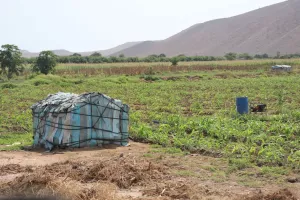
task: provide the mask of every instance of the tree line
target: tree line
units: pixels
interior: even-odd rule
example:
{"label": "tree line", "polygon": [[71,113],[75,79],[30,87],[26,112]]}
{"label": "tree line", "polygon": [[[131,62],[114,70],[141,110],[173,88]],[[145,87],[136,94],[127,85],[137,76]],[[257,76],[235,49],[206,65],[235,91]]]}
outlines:
{"label": "tree line", "polygon": [[[5,44],[7,45],[2,45],[0,51],[0,78],[1,80],[1,76],[5,76],[9,79],[10,79],[15,75],[19,76],[18,75],[23,72],[25,68],[23,65],[28,64],[27,59],[22,57],[22,54],[19,48],[15,45]],[[57,63],[57,56],[51,51],[42,51],[37,58],[35,58],[34,62],[31,63],[31,67],[33,72],[47,74],[53,71]]]}
{"label": "tree line", "polygon": [[[143,58],[139,57],[125,57],[123,53],[118,56],[108,56],[110,57],[102,56],[100,53],[96,52],[89,56],[83,56],[77,53],[69,56],[57,56],[55,60],[59,63],[125,63],[149,62],[173,62],[171,63],[180,62],[205,61],[210,61],[233,60],[241,60],[264,59],[281,59],[300,58],[300,53],[292,54],[288,54],[282,55],[278,52],[276,56],[270,56],[267,54],[257,54],[253,56],[247,53],[238,54],[233,52],[225,54],[224,56],[190,56],[180,55],[173,57],[168,57],[164,54],[155,55],[155,54],[144,57]],[[37,58],[25,58],[26,63],[31,64],[35,62]]]}
{"label": "tree line", "polygon": [[184,61],[188,62],[193,61],[207,61],[230,60],[242,60],[263,59],[267,59],[271,58],[276,59],[281,59],[300,58],[300,53],[281,55],[279,51],[275,57],[271,57],[267,54],[259,54],[252,56],[247,53],[238,54],[231,52],[226,54],[222,57],[210,56],[190,56],[180,55],[173,57],[168,57],[164,54],[154,55],[154,54],[143,58],[135,57],[126,57],[122,54],[118,56],[114,56],[106,57],[101,55],[100,53],[96,52],[89,56],[83,56],[77,53],[70,56],[59,56],[55,55],[52,51],[42,51],[37,58],[24,58],[19,48],[15,45],[6,44],[1,46],[0,53],[0,76],[6,76],[9,80],[14,74],[18,75],[25,70],[24,65],[29,63],[33,72],[36,72],[46,74],[53,72],[55,67],[59,63],[113,63],[136,62],[171,62],[173,66],[177,65],[178,63]]}

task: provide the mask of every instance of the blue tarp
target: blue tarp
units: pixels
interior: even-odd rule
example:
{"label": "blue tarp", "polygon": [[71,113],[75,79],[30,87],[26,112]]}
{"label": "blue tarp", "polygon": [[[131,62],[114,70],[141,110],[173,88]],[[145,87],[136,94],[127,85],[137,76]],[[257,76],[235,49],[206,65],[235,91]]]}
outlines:
{"label": "blue tarp", "polygon": [[97,93],[85,93],[80,95],[68,93],[60,93],[50,95],[45,99],[31,106],[33,116],[34,146],[43,146],[50,151],[54,146],[67,147],[86,147],[101,146],[104,144],[116,144],[126,146],[128,143],[129,106],[118,100],[113,99],[103,94]]}

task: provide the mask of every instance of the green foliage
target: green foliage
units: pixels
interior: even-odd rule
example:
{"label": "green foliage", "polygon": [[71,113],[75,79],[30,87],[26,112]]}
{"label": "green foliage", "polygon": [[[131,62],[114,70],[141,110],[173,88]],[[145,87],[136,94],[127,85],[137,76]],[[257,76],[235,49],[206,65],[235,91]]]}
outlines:
{"label": "green foliage", "polygon": [[244,60],[251,60],[254,58],[247,53],[242,53],[244,54],[239,54],[238,58],[239,56],[239,59]]}
{"label": "green foliage", "polygon": [[93,57],[101,57],[102,56],[101,53],[97,52],[95,52],[90,55]]}
{"label": "green foliage", "polygon": [[228,60],[236,60],[237,56],[237,54],[232,52],[225,54],[225,58]]}
{"label": "green foliage", "polygon": [[288,170],[278,167],[269,167],[265,166],[261,168],[261,174],[265,176],[266,177],[277,177],[279,175],[288,175],[289,171],[288,173]]}
{"label": "green foliage", "polygon": [[24,69],[23,63],[24,65],[24,59],[22,58],[22,54],[18,47],[14,45],[7,44],[0,47],[2,48],[0,51],[0,65],[1,63],[0,71],[0,75],[6,75],[8,79],[11,79],[13,75],[14,74],[18,75],[25,70]]}
{"label": "green foliage", "polygon": [[232,172],[238,170],[242,170],[247,168],[252,167],[252,165],[249,160],[250,159],[244,158],[230,158],[229,161],[229,172]]}
{"label": "green foliage", "polygon": [[154,71],[153,67],[149,67],[148,70],[145,71],[145,75],[155,75],[155,71]]}
{"label": "green foliage", "polygon": [[39,55],[39,56],[36,61],[34,65],[33,66],[33,71],[36,72],[41,72],[43,74],[47,74],[54,71],[54,69],[56,65],[56,55],[51,51],[42,51]]}
{"label": "green foliage", "polygon": [[81,54],[77,53],[75,53],[71,56],[80,57],[81,57]]}
{"label": "green foliage", "polygon": [[1,88],[4,89],[13,89],[19,87],[15,84],[11,83],[5,83],[1,85]]}
{"label": "green foliage", "polygon": [[173,57],[172,59],[171,57],[171,62],[172,66],[177,66],[179,59],[177,57]]}
{"label": "green foliage", "polygon": [[33,82],[33,84],[34,86],[47,85],[51,83],[51,81],[50,80],[40,79],[35,79]]}
{"label": "green foliage", "polygon": [[75,80],[74,83],[76,84],[80,84],[84,83],[84,80],[82,79],[78,80]]}
{"label": "green foliage", "polygon": [[297,150],[293,152],[289,155],[288,160],[291,166],[295,167],[294,168],[299,170],[300,168],[300,150]]}
{"label": "green foliage", "polygon": [[269,55],[267,54],[263,54],[259,55],[261,54],[257,54],[253,57],[256,59],[268,59],[269,57]]}
{"label": "green foliage", "polygon": [[[81,74],[77,75],[67,74],[63,76],[51,75],[35,75],[27,80],[12,82],[19,87],[15,89],[0,89],[0,134],[20,132],[22,133],[31,132],[32,128],[32,118],[30,106],[34,103],[44,98],[49,94],[59,91],[78,93],[93,91],[104,93],[114,98],[121,99],[130,106],[130,135],[137,141],[143,141],[158,144],[156,151],[178,154],[184,154],[179,151],[223,157],[228,159],[230,171],[235,171],[255,166],[299,169],[300,155],[299,151],[300,141],[300,115],[298,90],[300,82],[298,74],[272,74],[267,71],[243,71],[232,70],[227,79],[217,78],[215,74],[222,74],[228,72],[220,71],[182,73],[167,73],[163,76],[177,77],[172,81],[154,81],[145,82],[137,76],[121,76],[113,75],[109,76],[95,75],[87,77]],[[235,97],[240,95],[247,95],[251,101],[266,102],[268,107],[267,113],[259,114],[251,114],[243,116],[237,115],[235,109]],[[189,77],[200,76],[205,78],[197,79],[185,78]],[[0,83],[1,87],[7,83]],[[279,110],[279,106],[285,108]],[[166,147],[163,151],[160,147]]]}
{"label": "green foliage", "polygon": [[19,150],[24,146],[28,146],[32,144],[32,134],[30,133],[11,133],[7,134],[0,134],[0,151],[3,150]]}
{"label": "green foliage", "polygon": [[[57,63],[139,63],[143,62],[152,63],[162,62],[166,63],[171,62],[173,58],[168,57],[163,53],[159,55],[154,54],[146,57],[141,58],[135,57],[125,57],[124,53],[118,56],[114,56],[108,57],[102,56],[98,51],[89,56],[82,56],[77,53],[72,54],[74,55],[66,56],[57,56]],[[257,54],[253,56],[247,53],[245,53],[238,55],[235,53],[229,53],[224,56],[186,56],[182,54],[177,56],[176,57],[179,62],[202,62],[213,61],[234,60],[238,59],[239,60],[252,60],[253,58],[258,59],[266,59],[270,58],[268,54]],[[279,59],[287,59],[300,58],[300,54],[296,53],[297,54],[289,54],[283,55],[279,57],[275,56],[274,58]],[[29,64],[35,63],[36,58],[24,58],[26,63]],[[265,63],[270,65],[277,64],[273,60],[271,63]],[[289,60],[282,63],[285,64],[289,64]]]}
{"label": "green foliage", "polygon": [[147,81],[156,81],[160,80],[160,78],[152,76],[153,75],[145,75],[140,77]]}

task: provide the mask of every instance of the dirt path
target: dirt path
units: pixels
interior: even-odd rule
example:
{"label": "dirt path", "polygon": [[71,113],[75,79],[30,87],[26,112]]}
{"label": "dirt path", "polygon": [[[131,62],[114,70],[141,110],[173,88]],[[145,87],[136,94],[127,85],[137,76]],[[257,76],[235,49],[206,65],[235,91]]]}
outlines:
{"label": "dirt path", "polygon": [[49,153],[45,152],[45,150],[41,149],[37,151],[27,151],[5,152],[0,152],[0,165],[14,164],[18,164],[22,166],[34,165],[35,166],[43,166],[68,160],[74,160],[78,161],[85,160],[96,160],[100,158],[107,157],[112,157],[117,156],[121,154],[126,154],[141,155],[149,150],[149,146],[146,144],[137,143],[131,142],[128,147],[122,147],[110,145],[105,146],[105,148],[88,148],[68,150],[62,151],[64,150],[55,150]]}
{"label": "dirt path", "polygon": [[215,158],[197,155],[187,155],[171,152],[166,153],[163,149],[154,149],[145,144],[131,142],[129,147],[106,146],[102,149],[82,149],[59,151],[48,153],[42,151],[31,152],[27,151],[11,152],[0,152],[0,195],[9,195],[22,194],[40,196],[56,195],[69,199],[180,199],[209,199],[214,200],[225,199],[258,199],[277,200],[300,199],[299,183],[292,184],[288,183],[278,184],[257,178],[252,181],[246,180],[246,185],[234,176],[227,177],[225,173],[227,165],[225,160],[221,158]]}

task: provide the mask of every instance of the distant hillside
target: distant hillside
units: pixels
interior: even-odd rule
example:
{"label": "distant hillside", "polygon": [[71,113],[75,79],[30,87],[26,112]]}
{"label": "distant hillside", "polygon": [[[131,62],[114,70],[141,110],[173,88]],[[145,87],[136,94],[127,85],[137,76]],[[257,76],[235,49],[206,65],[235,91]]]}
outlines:
{"label": "distant hillside", "polygon": [[[99,50],[87,52],[78,52],[83,56],[88,56],[95,52],[99,52],[100,53],[104,56],[107,56],[115,53],[119,51],[121,51],[127,48],[129,48],[140,43],[141,42],[129,42],[124,44],[123,44],[110,49],[104,50]],[[62,56],[68,56],[73,54],[76,52],[72,52],[62,49],[58,49],[60,50],[50,50],[57,55]],[[26,50],[21,50],[23,57],[36,57],[40,54],[38,53],[30,52]]]}
{"label": "distant hillside", "polygon": [[26,50],[21,50],[22,56],[27,58],[32,57],[36,57],[40,54],[38,53],[33,53]]}
{"label": "distant hillside", "polygon": [[300,52],[300,0],[289,0],[284,2],[266,7],[240,15],[233,17],[215,20],[195,25],[179,33],[164,40],[158,41],[146,41],[115,53],[113,55],[123,54],[126,56],[137,56],[142,57],[150,55],[163,53],[169,56],[175,56],[181,54],[190,55],[201,55],[222,56],[228,52],[234,52],[241,53],[245,52],[250,54],[267,53],[274,56],[278,51],[282,54]]}
{"label": "distant hillside", "polygon": [[80,54],[84,56],[88,56],[95,52],[99,52],[100,53],[104,56],[108,56],[115,53],[131,47],[140,43],[142,42],[128,42],[123,44],[110,49],[105,50],[101,50],[88,52],[79,52]]}

